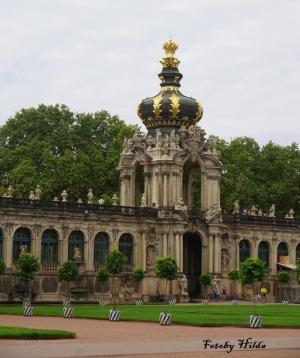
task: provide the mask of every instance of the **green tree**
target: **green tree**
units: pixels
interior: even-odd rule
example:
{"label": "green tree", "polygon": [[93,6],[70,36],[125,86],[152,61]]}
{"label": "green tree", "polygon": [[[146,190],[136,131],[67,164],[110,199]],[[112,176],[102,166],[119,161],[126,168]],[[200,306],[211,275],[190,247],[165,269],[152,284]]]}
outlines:
{"label": "green tree", "polygon": [[145,276],[145,271],[141,268],[135,268],[133,272],[133,281],[137,283],[138,285],[138,290],[140,294],[140,285],[143,280]]}
{"label": "green tree", "polygon": [[43,191],[42,199],[51,200],[65,189],[69,192],[69,200],[85,199],[89,188],[94,190],[95,197],[105,194],[111,197],[113,193],[118,191],[119,185],[119,177],[116,168],[123,145],[124,138],[133,135],[133,126],[127,125],[116,116],[111,116],[106,110],[94,113],[74,113],[64,105],[58,105],[52,106],[40,105],[36,108],[23,109],[7,120],[7,121],[0,129],[0,182],[10,182],[15,188],[14,197],[28,197],[30,190],[34,190],[37,184],[40,184]]}
{"label": "green tree", "polygon": [[229,142],[219,139],[218,144],[218,148],[221,154],[221,160],[226,170],[222,176],[221,183],[221,205],[227,212],[231,213],[234,200],[239,199],[241,208],[250,209],[251,205],[256,205],[264,211],[268,210],[272,204],[276,204],[276,212],[277,216],[284,216],[292,207],[297,212],[300,208],[300,151],[296,143],[284,147],[270,142],[261,147],[256,143],[254,139],[246,137],[238,137]]}
{"label": "green tree", "polygon": [[116,275],[120,275],[123,271],[124,269],[124,265],[125,265],[127,261],[127,257],[122,254],[119,250],[114,250],[108,253],[106,265],[108,270],[109,274],[113,275],[112,280],[112,287],[113,303],[113,307],[114,311],[116,308],[116,304],[115,295],[116,295],[115,288],[116,290],[115,283]]}
{"label": "green tree", "polygon": [[72,282],[76,281],[79,276],[79,269],[77,264],[73,261],[67,261],[61,265],[57,273],[58,277],[59,280],[62,281],[66,282],[66,291],[67,293],[66,298],[69,302],[70,298],[70,282]]}
{"label": "green tree", "polygon": [[296,262],[296,279],[298,284],[300,284],[300,259],[297,259]]}
{"label": "green tree", "polygon": [[211,276],[207,273],[202,273],[199,278],[200,285],[201,284],[204,288],[204,296],[206,295],[207,291],[207,287],[211,285],[212,281]]}
{"label": "green tree", "polygon": [[31,304],[32,300],[32,287],[33,281],[36,276],[36,274],[40,271],[41,267],[38,258],[30,253],[27,253],[20,256],[17,262],[18,273],[18,277],[20,281],[27,283],[28,287],[28,294],[29,304]]}
{"label": "green tree", "polygon": [[255,315],[255,305],[254,288],[254,284],[257,282],[262,282],[265,278],[267,274],[267,270],[265,264],[265,262],[255,257],[251,257],[243,261],[240,267],[239,275],[241,283],[244,285],[251,285],[252,287],[253,305],[253,312]]}
{"label": "green tree", "polygon": [[6,267],[5,263],[3,259],[0,259],[0,275],[2,275],[5,271]]}
{"label": "green tree", "polygon": [[97,280],[101,283],[101,289],[102,295],[104,292],[104,283],[108,281],[109,277],[109,273],[107,267],[103,267],[99,269],[96,276]]}
{"label": "green tree", "polygon": [[165,279],[165,286],[164,301],[166,304],[166,297],[167,293],[168,283],[178,278],[179,274],[179,269],[175,259],[173,257],[169,256],[163,256],[165,257],[160,257],[156,259],[154,271],[157,277],[161,279],[161,280]]}

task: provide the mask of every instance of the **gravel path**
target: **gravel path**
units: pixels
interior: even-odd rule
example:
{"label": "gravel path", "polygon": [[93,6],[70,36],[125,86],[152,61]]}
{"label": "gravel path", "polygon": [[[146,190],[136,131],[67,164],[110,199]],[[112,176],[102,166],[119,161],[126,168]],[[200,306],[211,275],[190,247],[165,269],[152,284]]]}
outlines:
{"label": "gravel path", "polygon": [[[157,357],[180,358],[185,357],[189,358],[204,357],[275,357],[300,358],[300,329],[260,329],[256,330],[245,328],[223,327],[195,327],[176,325],[164,327],[154,323],[132,322],[112,322],[101,320],[73,319],[66,319],[58,317],[28,317],[8,315],[0,315],[0,325],[55,329],[63,329],[75,332],[78,337],[74,340],[44,341],[0,340],[0,358],[48,358],[57,357],[61,358],[94,357],[103,357],[120,356],[124,358],[134,356],[144,358]],[[229,344],[235,344],[234,350],[228,355],[225,350],[213,349],[204,349],[203,344],[204,339],[210,339],[214,342],[225,343],[226,339]],[[266,345],[266,349],[260,350],[254,349],[238,350],[238,339],[248,339],[262,341]]]}

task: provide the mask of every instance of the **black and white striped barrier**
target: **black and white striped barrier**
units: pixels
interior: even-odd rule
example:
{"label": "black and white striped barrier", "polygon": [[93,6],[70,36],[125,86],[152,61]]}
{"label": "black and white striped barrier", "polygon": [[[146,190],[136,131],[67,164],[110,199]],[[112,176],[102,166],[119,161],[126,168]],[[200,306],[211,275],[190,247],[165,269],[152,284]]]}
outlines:
{"label": "black and white striped barrier", "polygon": [[136,306],[143,306],[143,301],[141,300],[136,300],[135,303]]}
{"label": "black and white striped barrier", "polygon": [[176,299],[171,299],[173,300],[169,300],[169,305],[175,305],[176,303]]}
{"label": "black and white striped barrier", "polygon": [[201,305],[208,305],[208,300],[202,300],[201,303]]}
{"label": "black and white striped barrier", "polygon": [[289,304],[289,301],[288,300],[284,300],[280,303],[287,305]]}
{"label": "black and white striped barrier", "polygon": [[71,305],[70,301],[68,300],[64,300],[63,303],[63,307],[70,307]]}
{"label": "black and white striped barrier", "polygon": [[233,305],[238,305],[239,304],[239,300],[235,299],[233,299],[232,302]]}
{"label": "black and white striped barrier", "polygon": [[250,327],[253,328],[261,328],[262,326],[262,318],[261,316],[251,315],[250,318]]}
{"label": "black and white striped barrier", "polygon": [[109,320],[112,321],[119,321],[120,319],[120,312],[119,310],[113,311],[115,310],[110,310],[109,313]]}
{"label": "black and white striped barrier", "polygon": [[167,326],[171,325],[172,315],[173,314],[167,313],[160,313],[159,319],[160,325]]}
{"label": "black and white striped barrier", "polygon": [[99,303],[99,307],[105,307],[107,304],[107,302],[102,300],[100,300]]}
{"label": "black and white striped barrier", "polygon": [[63,314],[64,318],[72,318],[73,316],[73,308],[68,306],[67,306],[63,308]]}
{"label": "black and white striped barrier", "polygon": [[28,305],[24,307],[24,311],[23,312],[24,316],[32,316],[33,314],[33,308],[32,306],[28,304]]}
{"label": "black and white striped barrier", "polygon": [[29,299],[27,298],[23,300],[23,308],[24,308],[30,305]]}

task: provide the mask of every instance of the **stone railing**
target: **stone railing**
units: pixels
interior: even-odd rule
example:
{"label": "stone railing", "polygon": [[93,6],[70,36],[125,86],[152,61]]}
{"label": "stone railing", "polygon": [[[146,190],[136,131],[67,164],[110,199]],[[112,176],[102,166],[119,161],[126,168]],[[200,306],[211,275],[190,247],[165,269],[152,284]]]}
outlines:
{"label": "stone railing", "polygon": [[42,264],[42,272],[56,272],[58,267],[58,264]]}
{"label": "stone railing", "polygon": [[296,227],[300,226],[300,221],[295,219],[286,218],[268,217],[264,216],[240,215],[234,215],[222,214],[222,219],[223,223],[230,224],[234,224],[257,225],[264,225],[269,226],[276,225],[274,226]]}
{"label": "stone railing", "polygon": [[42,210],[47,211],[55,211],[67,213],[80,213],[84,215],[95,214],[100,216],[105,215],[119,215],[124,216],[147,217],[156,218],[158,217],[158,213],[157,209],[153,208],[136,207],[120,206],[106,205],[92,204],[71,202],[51,201],[31,200],[27,199],[7,198],[2,197],[0,200],[0,209],[14,209],[31,210],[35,212],[35,213]]}

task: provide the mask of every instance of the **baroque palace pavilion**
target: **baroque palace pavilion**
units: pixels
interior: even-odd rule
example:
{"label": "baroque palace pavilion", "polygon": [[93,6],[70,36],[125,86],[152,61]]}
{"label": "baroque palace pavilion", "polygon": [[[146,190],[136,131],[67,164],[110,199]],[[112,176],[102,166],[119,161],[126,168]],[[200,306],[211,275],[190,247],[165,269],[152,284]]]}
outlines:
{"label": "baroque palace pavilion", "polygon": [[[126,272],[118,280],[120,301],[129,301],[138,296],[137,288],[130,279],[130,274],[135,267],[141,267],[147,272],[140,288],[145,301],[154,299],[161,294],[160,284],[152,270],[157,256],[170,255],[176,259],[181,273],[180,278],[171,285],[170,292],[179,301],[187,301],[200,295],[199,275],[204,272],[210,273],[220,287],[224,285],[232,292],[232,286],[227,277],[228,272],[239,267],[240,263],[250,256],[260,257],[269,268],[269,275],[263,285],[268,288],[270,299],[276,299],[278,290],[275,277],[280,267],[292,270],[295,266],[296,258],[300,256],[300,222],[293,218],[293,210],[284,218],[277,218],[274,205],[266,216],[254,208],[250,212],[242,213],[237,199],[231,215],[222,213],[220,203],[220,181],[222,173],[222,166],[214,135],[207,138],[204,129],[197,125],[203,115],[203,108],[199,100],[183,95],[180,91],[180,82],[183,77],[178,68],[180,61],[174,56],[178,45],[170,39],[162,45],[166,53],[161,61],[162,69],[158,76],[161,82],[158,94],[141,101],[138,106],[138,114],[147,129],[147,136],[141,136],[138,131],[130,138],[125,140],[117,169],[120,175],[120,199],[114,196],[112,205],[107,205],[100,200],[96,205],[90,189],[86,203],[68,201],[66,190],[61,195],[61,201],[57,198],[48,202],[40,200],[40,187],[26,199],[14,198],[10,190],[0,200],[0,254],[7,266],[5,274],[1,276],[0,297],[2,301],[21,300],[25,287],[18,281],[16,273],[16,261],[23,252],[31,252],[41,260],[42,269],[34,283],[34,299],[40,301],[61,301],[65,294],[65,285],[57,280],[57,267],[68,260],[75,260],[80,268],[80,279],[71,285],[72,298],[81,301],[95,301],[100,298],[102,289],[94,274],[105,263],[107,252],[117,247],[127,258]],[[300,301],[300,293],[295,286],[294,299]],[[110,297],[110,282],[105,287],[106,295]],[[247,296],[247,290],[239,288],[239,294]],[[196,209],[196,199],[200,205]]]}

